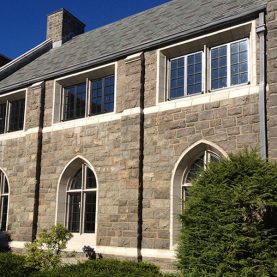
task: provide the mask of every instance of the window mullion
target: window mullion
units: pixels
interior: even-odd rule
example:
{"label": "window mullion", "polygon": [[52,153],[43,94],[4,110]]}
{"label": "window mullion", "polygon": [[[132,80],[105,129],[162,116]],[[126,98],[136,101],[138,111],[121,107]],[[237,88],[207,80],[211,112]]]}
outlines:
{"label": "window mullion", "polygon": [[101,96],[102,94],[101,105],[101,113],[105,112],[104,111],[104,99],[105,85],[105,78],[102,78],[102,91]]}
{"label": "window mullion", "polygon": [[89,94],[90,90],[90,82],[88,78],[86,78],[86,97],[85,112],[85,116],[88,116],[90,113],[90,92]]}
{"label": "window mullion", "polygon": [[188,74],[187,61],[187,56],[188,55],[184,56],[184,96],[187,96],[188,94],[187,87],[188,87],[187,85],[188,81],[187,83],[188,78]]}
{"label": "window mullion", "polygon": [[230,43],[228,43],[227,46],[227,87],[230,87],[231,83],[231,58]]}
{"label": "window mullion", "polygon": [[170,83],[171,85],[171,62],[167,59],[166,63],[167,73],[167,88],[166,97],[165,101],[170,100],[171,94],[170,87],[171,89]]}
{"label": "window mullion", "polygon": [[205,44],[204,47],[202,57],[202,85],[201,89],[204,95],[205,94],[207,93],[207,47]]}
{"label": "window mullion", "polygon": [[5,127],[5,132],[8,132],[9,131],[10,117],[10,109],[11,111],[10,107],[10,103],[7,99],[6,106],[6,112]]}

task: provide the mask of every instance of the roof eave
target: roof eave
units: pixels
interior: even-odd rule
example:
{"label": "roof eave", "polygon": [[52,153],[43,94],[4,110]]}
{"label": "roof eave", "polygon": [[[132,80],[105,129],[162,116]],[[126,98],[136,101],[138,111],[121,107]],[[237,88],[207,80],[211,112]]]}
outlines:
{"label": "roof eave", "polygon": [[112,60],[116,60],[125,56],[133,54],[137,52],[144,51],[152,48],[156,48],[162,45],[165,45],[172,42],[191,37],[198,35],[202,33],[209,32],[215,29],[221,28],[227,25],[232,25],[240,21],[244,20],[248,20],[257,16],[259,12],[266,10],[266,5],[262,5],[254,9],[248,10],[241,14],[225,18],[203,26],[199,26],[199,27],[190,32],[185,31],[177,33],[138,45],[137,46],[121,50],[121,51],[113,53],[109,55],[102,56],[96,59],[92,60],[79,64],[74,65],[64,69],[40,76],[18,83],[5,87],[1,89],[1,93],[28,86],[29,85],[41,81],[59,77],[73,72],[83,70],[89,67],[108,62]]}

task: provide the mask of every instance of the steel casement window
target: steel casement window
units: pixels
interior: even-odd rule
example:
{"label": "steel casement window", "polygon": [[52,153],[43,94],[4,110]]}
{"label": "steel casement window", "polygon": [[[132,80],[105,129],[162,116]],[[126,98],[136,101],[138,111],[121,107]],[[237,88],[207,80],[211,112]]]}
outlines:
{"label": "steel casement window", "polygon": [[95,233],[96,211],[96,200],[97,188],[96,179],[94,174],[90,168],[85,164],[83,164],[73,177],[70,179],[67,192],[67,225],[68,229],[72,232],[79,233]]}
{"label": "steel casement window", "polygon": [[211,48],[210,55],[211,56],[210,61],[210,86],[211,90],[214,90],[222,88],[229,87],[237,85],[246,84],[249,82],[249,49],[249,43],[248,39],[244,39],[237,41],[231,42],[224,45],[219,46]]}
{"label": "steel casement window", "polygon": [[114,109],[114,75],[113,75],[102,78],[97,79],[91,81],[91,94],[90,113],[93,115],[103,113],[112,112]]}
{"label": "steel casement window", "polygon": [[7,230],[7,226],[8,208],[9,189],[9,188],[7,180],[3,172],[0,172],[0,231],[5,231]]}
{"label": "steel casement window", "polygon": [[81,118],[85,116],[86,98],[86,83],[82,83],[80,84],[79,84],[67,87],[64,88],[64,112],[63,119],[66,120]]}
{"label": "steel casement window", "polygon": [[16,100],[11,100],[9,99],[5,101],[6,102],[0,104],[0,134],[22,130],[23,130],[24,125],[25,111],[25,98],[21,98]]}
{"label": "steel casement window", "polygon": [[[90,80],[87,78],[85,82],[78,84],[65,87],[63,89],[61,120],[65,121],[74,119],[83,118],[86,116],[95,115],[114,111],[114,75],[110,75],[94,80]],[[1,106],[0,111],[1,113]]]}
{"label": "steel casement window", "polygon": [[169,93],[169,99],[175,99],[180,97],[192,95],[197,94],[202,92],[202,74],[203,61],[202,63],[203,56],[203,52],[193,53],[188,55],[176,58],[170,60],[170,70]]}
{"label": "steel casement window", "polygon": [[20,100],[11,101],[10,104],[9,123],[9,127],[8,131],[10,132],[14,131],[21,130],[23,129],[24,121],[25,102],[25,99],[18,99]]}

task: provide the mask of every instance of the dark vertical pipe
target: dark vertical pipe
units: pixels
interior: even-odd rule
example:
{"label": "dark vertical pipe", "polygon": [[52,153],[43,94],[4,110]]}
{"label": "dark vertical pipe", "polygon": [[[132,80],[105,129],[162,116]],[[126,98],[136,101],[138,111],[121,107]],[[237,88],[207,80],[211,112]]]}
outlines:
{"label": "dark vertical pipe", "polygon": [[38,135],[37,150],[36,157],[37,155],[36,162],[36,176],[35,187],[34,208],[33,222],[32,229],[32,241],[36,238],[38,227],[39,202],[40,187],[41,167],[42,150],[42,146],[43,132],[42,134],[44,117],[45,95],[45,87],[44,83],[42,84],[41,85],[41,90],[40,107],[39,114],[40,112],[39,119],[39,126]]}
{"label": "dark vertical pipe", "polygon": [[143,171],[144,149],[144,104],[145,82],[145,62],[144,55],[142,55],[141,60],[141,75],[140,102],[140,106],[141,110],[140,115],[140,132],[139,153],[139,178],[138,199],[138,217],[137,238],[137,259],[138,261],[142,261],[142,255],[141,253],[142,245],[143,227],[142,229],[143,221]]}

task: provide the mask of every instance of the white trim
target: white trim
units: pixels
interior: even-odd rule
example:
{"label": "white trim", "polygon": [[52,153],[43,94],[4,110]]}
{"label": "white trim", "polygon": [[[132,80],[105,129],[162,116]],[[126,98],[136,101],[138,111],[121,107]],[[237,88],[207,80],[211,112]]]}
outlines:
{"label": "white trim", "polygon": [[245,96],[259,93],[259,86],[253,85],[244,84],[239,86],[226,88],[219,90],[213,91],[207,94],[195,95],[177,99],[169,101],[159,103],[155,106],[146,108],[144,110],[144,114],[148,114],[155,113],[163,111],[173,110],[179,108],[194,106],[196,105],[209,103],[217,101],[229,99],[237,97]]}
{"label": "white trim", "polygon": [[81,75],[83,74],[92,72],[106,67],[115,66],[117,62],[113,62],[113,63],[106,64],[101,66],[95,67],[94,68],[83,71],[68,75],[55,79],[54,78],[54,82],[56,82],[76,76]]}
{"label": "white trim", "polygon": [[[114,109],[113,113],[115,113],[116,109],[117,86],[117,78],[118,72],[117,74],[118,66],[118,62],[114,62],[107,64],[90,69],[79,72],[72,74],[67,75],[53,80],[54,84],[53,86],[52,115],[51,113],[52,119],[52,125],[57,124],[62,122],[61,119],[63,115],[62,109],[63,105],[62,106],[63,98],[63,91],[60,92],[60,97],[59,101],[60,101],[59,115],[59,119],[60,121],[56,123],[54,123],[55,108],[56,96],[56,84],[63,80],[88,73],[109,67],[114,66]],[[90,103],[86,102],[86,106],[90,105],[88,104]],[[82,118],[80,119],[85,119],[86,117]]]}
{"label": "white trim", "polygon": [[30,50],[21,55],[15,59],[14,59],[8,63],[1,67],[0,68],[0,73],[6,69],[12,66],[21,60],[22,60],[30,55],[41,48],[42,48],[47,45],[51,43],[51,41],[52,40],[48,39],[43,42]]}
{"label": "white trim", "polygon": [[[9,210],[10,202],[11,188],[9,180],[5,171],[1,166],[0,169],[0,173],[1,171],[4,175],[7,181],[8,185],[8,194],[6,192],[5,195],[8,195],[8,200],[7,213],[6,225],[6,229],[7,231],[9,220]],[[1,194],[1,193],[0,191],[0,196],[2,195],[5,193]]]}
{"label": "white trim", "polygon": [[132,62],[136,61],[141,60],[143,53],[144,52],[140,52],[135,54],[134,54],[126,57],[124,61],[125,61],[126,64]]}
{"label": "white trim", "polygon": [[124,110],[122,113],[116,113],[114,112],[101,114],[77,119],[71,120],[55,123],[52,124],[52,126],[46,127],[43,128],[43,133],[47,133],[72,128],[85,126],[89,125],[96,124],[118,120],[120,120],[123,116],[134,115],[142,113],[142,109],[139,107],[135,108],[129,109]]}
{"label": "white trim", "polygon": [[[92,171],[95,177],[96,181],[97,192],[96,195],[96,203],[95,222],[95,233],[91,234],[81,234],[85,236],[90,235],[94,235],[96,239],[98,223],[98,208],[99,202],[98,204],[99,198],[99,184],[98,179],[95,168],[92,165],[87,159],[80,155],[77,155],[66,164],[61,173],[59,177],[58,182],[56,194],[56,200],[55,205],[56,203],[55,216],[55,224],[57,224],[58,211],[58,207],[59,193],[61,180],[63,176],[65,171],[68,167],[73,162],[77,159],[79,159],[81,160],[88,165],[88,166]],[[65,197],[67,197],[67,193],[66,192]]]}
{"label": "white trim", "polygon": [[44,82],[45,81],[40,81],[42,82],[38,82],[31,85],[30,88],[38,87],[42,85]]}
{"label": "white trim", "polygon": [[[70,245],[70,240],[68,243],[67,247],[65,251],[68,252],[74,251],[79,252],[83,252],[82,249],[84,245],[88,245],[95,249],[96,252],[99,253],[106,255],[110,255],[128,257],[137,257],[137,248],[116,247],[104,246],[96,246],[90,243],[90,241],[89,240],[84,243],[80,243],[80,245],[76,245],[75,243]],[[143,257],[147,258],[151,258],[166,259],[174,260],[176,259],[176,255],[174,250],[156,249],[154,249],[142,248],[141,252]],[[21,249],[24,248],[26,243],[29,243],[26,241],[11,241],[10,243],[9,241],[9,246],[13,248],[17,248]]]}
{"label": "white trim", "polygon": [[0,134],[0,141],[3,141],[13,139],[21,138],[26,136],[30,134],[38,133],[40,129],[38,128],[40,127],[36,127],[34,128],[29,129],[26,131],[22,130]]}
{"label": "white trim", "polygon": [[253,20],[237,25],[223,29],[210,33],[200,36],[187,40],[174,44],[159,49],[159,51],[161,51],[172,48],[195,41],[200,40],[204,38],[208,38],[208,37],[212,36],[229,31],[245,26],[252,24],[256,20]]}
{"label": "white trim", "polygon": [[31,243],[27,241],[10,241],[9,243],[9,247],[14,248],[21,249],[25,248],[25,244],[27,243]]}
{"label": "white trim", "polygon": [[8,93],[2,94],[0,95],[0,99],[6,97],[7,97],[14,94],[22,92],[23,94],[24,90],[26,94],[28,88],[24,88],[22,89],[16,90]]}
{"label": "white trim", "polygon": [[174,180],[177,168],[182,160],[190,151],[196,147],[201,144],[204,144],[210,146],[215,149],[220,153],[226,158],[228,158],[228,155],[226,151],[225,151],[215,143],[203,139],[196,142],[190,146],[182,153],[177,161],[174,166],[173,171],[172,169],[170,188],[170,250],[174,250],[176,246],[176,245],[173,244],[173,224],[174,212],[173,208],[174,194]]}

